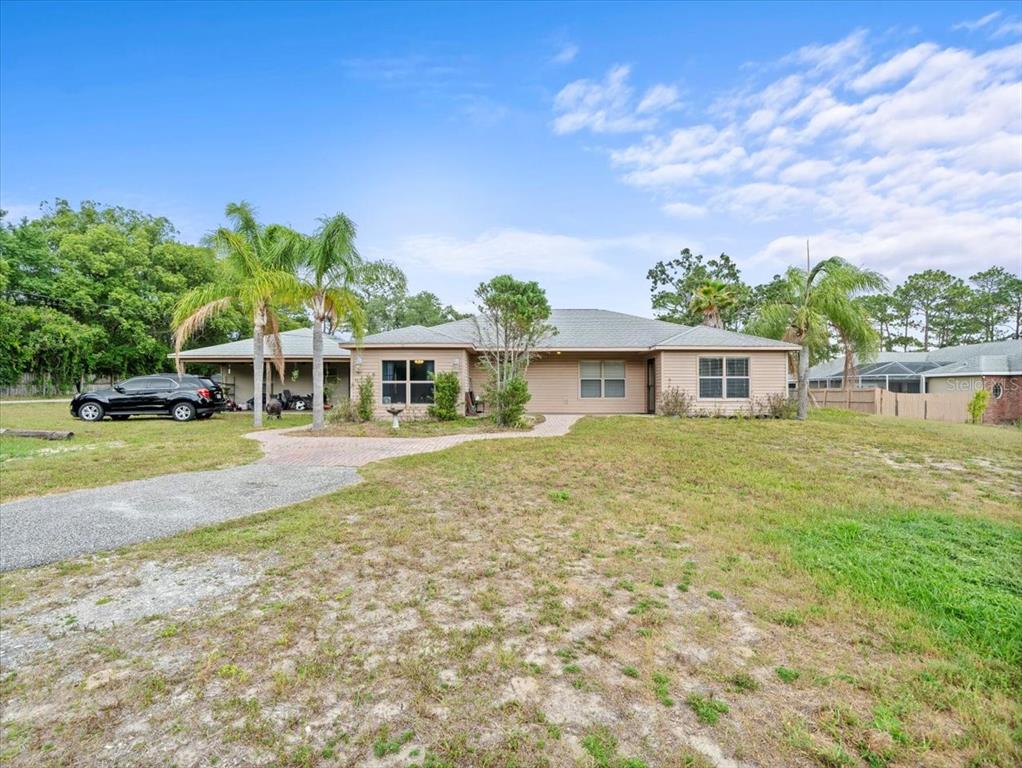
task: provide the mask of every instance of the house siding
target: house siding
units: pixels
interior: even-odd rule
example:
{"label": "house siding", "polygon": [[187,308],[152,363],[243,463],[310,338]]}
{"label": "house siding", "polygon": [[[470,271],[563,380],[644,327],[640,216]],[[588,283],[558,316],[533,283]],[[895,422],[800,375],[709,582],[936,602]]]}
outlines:
{"label": "house siding", "polygon": [[[532,398],[527,407],[530,412],[554,414],[618,414],[646,412],[646,361],[652,354],[618,353],[564,353],[562,354],[544,354],[531,361],[526,376]],[[621,398],[582,398],[580,392],[580,363],[584,361],[604,360],[625,361],[625,396]],[[489,377],[477,361],[472,370],[472,389],[481,397]]]}
{"label": "house siding", "polygon": [[937,377],[926,380],[926,389],[927,393],[943,393],[974,392],[983,387],[983,380],[981,376],[958,376],[954,377]]}
{"label": "house siding", "polygon": [[[749,413],[751,405],[772,395],[787,396],[787,352],[783,350],[750,352],[731,350],[716,350],[708,349],[704,351],[661,351],[658,361],[658,407],[663,390],[676,387],[691,394],[693,399],[693,413],[701,415],[731,415],[741,412]],[[698,361],[700,357],[749,357],[750,398],[699,398]]]}
{"label": "house siding", "polygon": [[[388,418],[389,416],[382,402],[382,365],[384,360],[433,360],[436,373],[451,371],[458,373],[462,392],[459,398],[458,413],[464,414],[464,393],[469,388],[469,364],[467,350],[446,348],[389,348],[385,349],[366,349],[362,351],[352,350],[351,399],[357,402],[359,385],[366,377],[373,376],[374,406],[375,418]],[[426,416],[428,406],[423,404],[407,404],[401,418],[421,418]]]}

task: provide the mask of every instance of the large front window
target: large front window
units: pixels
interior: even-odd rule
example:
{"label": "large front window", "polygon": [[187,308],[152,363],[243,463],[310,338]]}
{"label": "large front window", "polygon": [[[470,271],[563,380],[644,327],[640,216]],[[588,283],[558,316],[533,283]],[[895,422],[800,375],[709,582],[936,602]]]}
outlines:
{"label": "large front window", "polygon": [[749,357],[700,357],[699,362],[699,397],[705,399],[727,398],[736,399],[746,399],[750,396]]}
{"label": "large front window", "polygon": [[384,360],[382,364],[382,401],[384,405],[400,403],[429,404],[433,402],[434,390],[433,377],[435,370],[435,360],[414,359],[412,360]]}
{"label": "large front window", "polygon": [[582,398],[625,398],[625,363],[621,361],[580,361],[580,394]]}

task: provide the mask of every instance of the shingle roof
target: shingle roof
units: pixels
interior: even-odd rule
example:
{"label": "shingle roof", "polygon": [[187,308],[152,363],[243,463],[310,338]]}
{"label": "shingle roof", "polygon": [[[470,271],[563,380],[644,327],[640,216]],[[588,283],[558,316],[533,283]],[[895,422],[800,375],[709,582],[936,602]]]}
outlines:
{"label": "shingle roof", "polygon": [[[1001,341],[959,345],[927,351],[897,352],[881,352],[871,363],[861,366],[859,375],[879,375],[878,363],[902,363],[905,369],[895,373],[902,375],[948,376],[959,375],[963,376],[999,373],[1022,373],[1022,339],[1009,339]],[[811,367],[809,374],[810,379],[840,378],[843,371],[843,357]]]}
{"label": "shingle roof", "polygon": [[[181,359],[252,359],[253,345],[252,337],[236,341],[205,347],[182,351]],[[282,350],[285,358],[312,358],[312,328],[302,328],[280,333]],[[337,345],[347,340],[324,334],[323,359],[348,359],[351,352]],[[271,355],[268,340],[264,338],[264,349],[267,356]]]}
{"label": "shingle roof", "polygon": [[[598,309],[554,309],[548,322],[557,329],[557,333],[543,340],[538,349],[649,349],[663,347],[756,347],[786,349],[798,349],[795,345],[779,341],[701,326],[690,327],[664,321]],[[367,336],[362,343],[367,346],[460,344],[469,347],[475,346],[480,332],[475,318],[468,318],[430,327],[410,326]]]}

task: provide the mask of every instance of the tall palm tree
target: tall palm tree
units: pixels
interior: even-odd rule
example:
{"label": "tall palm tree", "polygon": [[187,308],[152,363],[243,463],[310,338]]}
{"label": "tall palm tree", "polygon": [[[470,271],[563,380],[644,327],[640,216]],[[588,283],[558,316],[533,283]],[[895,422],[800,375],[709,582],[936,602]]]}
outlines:
{"label": "tall palm tree", "polygon": [[887,282],[878,273],[858,268],[839,257],[831,257],[806,270],[793,267],[788,269],[783,280],[783,289],[776,300],[762,307],[750,328],[753,332],[799,344],[801,348],[798,361],[798,420],[804,420],[808,412],[808,372],[811,352],[825,350],[828,346],[830,328],[836,329],[846,347],[846,370],[854,353],[861,349],[864,356],[874,353],[878,344],[876,331],[871,324],[868,316],[854,300],[856,295],[862,292],[883,289]]}
{"label": "tall palm tree", "polygon": [[361,340],[365,329],[365,314],[354,288],[360,258],[355,247],[356,226],[345,214],[337,214],[332,217],[320,219],[321,226],[314,236],[301,239],[300,247],[300,262],[306,274],[303,285],[303,300],[313,319],[313,431],[324,428],[323,335],[325,325],[336,326],[342,323],[350,327],[356,340]]}
{"label": "tall palm tree", "polygon": [[175,349],[178,371],[184,370],[179,354],[186,341],[203,327],[208,320],[233,305],[251,317],[253,325],[254,426],[262,427],[264,374],[264,338],[269,337],[273,362],[283,382],[284,363],[279,334],[279,318],[277,312],[279,306],[299,303],[303,295],[302,287],[294,272],[294,245],[297,235],[288,228],[277,225],[262,226],[258,223],[251,205],[244,201],[226,205],[225,214],[231,226],[218,228],[210,237],[223,265],[223,278],[217,282],[195,288],[184,294],[177,303],[172,320],[175,332]]}
{"label": "tall palm tree", "polygon": [[715,328],[724,328],[722,317],[722,312],[733,307],[737,304],[737,300],[729,286],[723,281],[711,278],[706,280],[694,293],[689,305],[691,311],[703,313],[703,324]]}

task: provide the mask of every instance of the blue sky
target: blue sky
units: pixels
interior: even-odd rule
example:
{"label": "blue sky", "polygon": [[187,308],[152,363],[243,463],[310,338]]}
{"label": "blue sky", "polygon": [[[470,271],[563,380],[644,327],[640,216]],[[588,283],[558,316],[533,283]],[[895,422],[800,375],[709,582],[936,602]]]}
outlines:
{"label": "blue sky", "polygon": [[541,281],[555,306],[592,306],[650,315],[646,269],[683,248],[733,255],[750,282],[762,281],[802,258],[807,237],[818,257],[836,253],[896,278],[931,265],[965,276],[994,262],[1018,272],[1022,258],[1022,23],[1017,3],[765,4],[304,4],[6,3],[0,4],[0,204],[14,216],[32,215],[40,201],[57,197],[125,205],[168,216],[190,242],[221,222],[224,203],[247,198],[265,219],[312,231],[318,216],[344,210],[358,223],[363,255],[394,260],[407,271],[413,290],[430,289],[446,301],[468,309],[477,282],[501,271]]}

